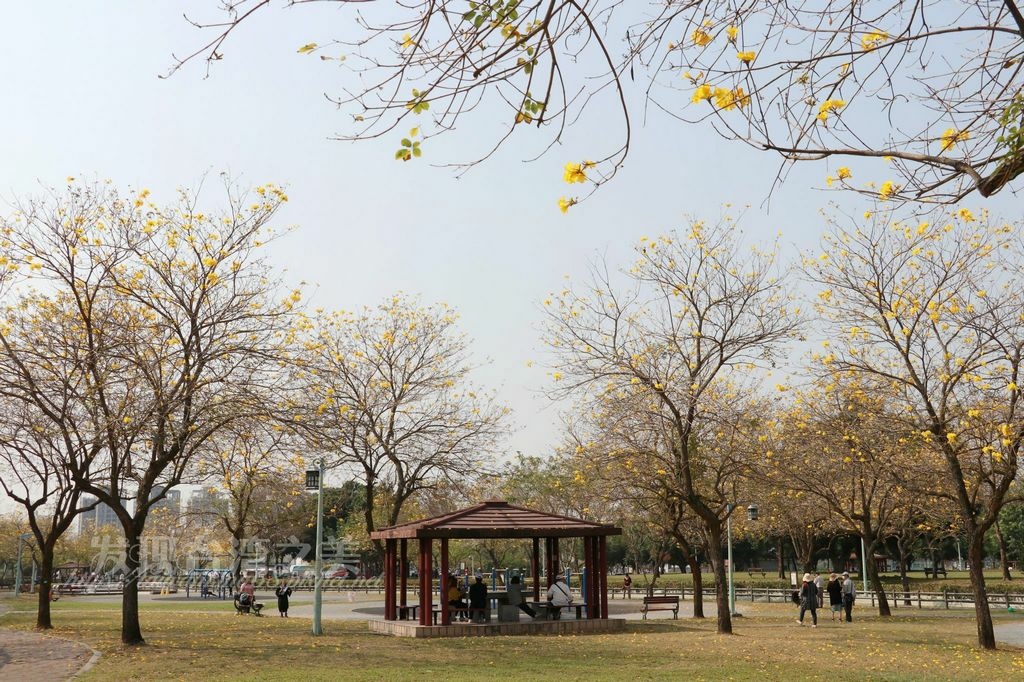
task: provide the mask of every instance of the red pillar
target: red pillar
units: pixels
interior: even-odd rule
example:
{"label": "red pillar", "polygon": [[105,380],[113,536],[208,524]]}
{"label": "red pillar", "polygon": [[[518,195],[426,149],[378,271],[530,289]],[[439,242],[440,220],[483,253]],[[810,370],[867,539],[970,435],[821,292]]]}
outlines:
{"label": "red pillar", "polygon": [[601,613],[600,618],[604,619],[608,618],[607,576],[607,557],[606,536],[599,536],[599,552],[598,569],[600,578],[601,604]]}
{"label": "red pillar", "polygon": [[552,557],[552,538],[545,538],[545,589],[550,588],[553,583],[553,575],[552,570],[553,566]]}
{"label": "red pillar", "polygon": [[419,542],[420,556],[419,566],[420,584],[420,625],[431,625],[432,595],[432,570],[431,539],[420,538]]}
{"label": "red pillar", "polygon": [[540,601],[540,547],[539,538],[534,537],[533,540],[533,559],[532,563],[533,581],[533,589],[534,601]]}
{"label": "red pillar", "polygon": [[[562,564],[560,558],[559,540],[557,537],[552,539],[552,563],[554,574],[556,575],[562,571]],[[552,583],[554,582],[552,578]]]}
{"label": "red pillar", "polygon": [[385,542],[385,555],[384,559],[385,567],[385,578],[384,582],[385,594],[385,620],[395,620],[394,597],[394,552],[395,540],[388,538]]}
{"label": "red pillar", "polygon": [[593,559],[593,549],[591,536],[582,538],[584,547],[584,569],[586,577],[586,590],[583,596],[584,603],[586,604],[587,618],[593,618],[594,610],[594,595],[593,584],[594,580]]}
{"label": "red pillar", "polygon": [[399,568],[400,572],[400,606],[407,607],[407,589],[408,567],[407,540],[402,538],[399,542],[400,552]]}
{"label": "red pillar", "polygon": [[448,542],[448,538],[442,538],[440,542],[441,548],[440,589],[441,625],[450,625],[450,621],[451,613],[447,598],[449,567]]}

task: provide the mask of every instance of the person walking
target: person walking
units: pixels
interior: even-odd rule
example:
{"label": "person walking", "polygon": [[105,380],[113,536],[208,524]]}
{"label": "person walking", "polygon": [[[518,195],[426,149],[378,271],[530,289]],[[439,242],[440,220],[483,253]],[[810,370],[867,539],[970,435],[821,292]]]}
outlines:
{"label": "person walking", "polygon": [[632,580],[630,575],[626,573],[623,579],[623,599],[630,598],[631,600],[631,590]]}
{"label": "person walking", "polygon": [[292,593],[292,588],[282,581],[278,585],[275,590],[275,595],[277,598],[279,613],[281,617],[288,617],[289,602],[289,598]]}
{"label": "person walking", "polygon": [[812,618],[812,627],[817,628],[817,613],[818,598],[817,589],[813,581],[810,573],[805,573],[803,577],[803,583],[800,592],[800,603],[799,618],[796,623],[802,626],[805,612],[810,610]]}
{"label": "person walking", "polygon": [[847,623],[852,622],[852,609],[855,601],[856,593],[855,585],[848,572],[844,572],[843,577],[842,588],[843,606],[845,610],[845,619]]}
{"label": "person walking", "polygon": [[829,596],[831,615],[833,622],[838,619],[842,623],[842,610],[843,606],[842,591],[842,583],[837,574],[833,572],[830,575],[828,583],[826,585],[826,590]]}

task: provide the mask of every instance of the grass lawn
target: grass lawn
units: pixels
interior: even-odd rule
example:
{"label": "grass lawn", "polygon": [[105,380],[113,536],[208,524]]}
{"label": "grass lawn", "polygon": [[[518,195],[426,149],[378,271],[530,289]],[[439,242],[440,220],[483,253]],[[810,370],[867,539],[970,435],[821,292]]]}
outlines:
{"label": "grass lawn", "polygon": [[[83,680],[203,679],[208,680],[390,680],[423,679],[466,680],[559,679],[633,680],[678,678],[752,680],[780,679],[875,680],[1024,680],[1024,650],[1006,649],[988,653],[974,647],[975,627],[970,614],[920,613],[883,620],[861,611],[857,623],[839,626],[825,619],[818,629],[796,627],[791,608],[774,605],[743,605],[748,617],[738,622],[736,636],[717,636],[713,620],[654,620],[628,623],[624,634],[559,637],[517,637],[414,640],[370,634],[364,621],[327,621],[323,638],[309,636],[310,620],[242,617],[198,608],[199,603],[166,602],[143,609],[142,619],[148,646],[126,649],[119,644],[120,613],[104,604],[57,602],[54,613],[55,635],[86,642],[104,654]],[[0,627],[29,629],[34,621],[30,613],[8,613],[0,618]],[[1024,618],[999,614],[997,622],[1024,622]]]}

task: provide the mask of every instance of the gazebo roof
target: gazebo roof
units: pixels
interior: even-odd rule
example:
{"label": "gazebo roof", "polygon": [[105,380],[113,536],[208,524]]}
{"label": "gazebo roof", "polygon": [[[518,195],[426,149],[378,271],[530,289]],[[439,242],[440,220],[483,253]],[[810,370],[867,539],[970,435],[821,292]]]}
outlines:
{"label": "gazebo roof", "polygon": [[371,533],[370,537],[375,540],[424,538],[479,539],[606,536],[621,534],[621,529],[610,525],[591,522],[570,517],[547,513],[509,504],[501,500],[489,500],[473,506],[443,515],[380,529]]}

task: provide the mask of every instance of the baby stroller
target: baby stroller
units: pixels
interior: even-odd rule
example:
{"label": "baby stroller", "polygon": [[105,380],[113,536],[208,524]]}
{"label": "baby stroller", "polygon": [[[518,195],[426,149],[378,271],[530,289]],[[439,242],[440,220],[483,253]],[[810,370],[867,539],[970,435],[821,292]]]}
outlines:
{"label": "baby stroller", "polygon": [[262,615],[261,610],[265,604],[255,601],[253,596],[246,593],[240,593],[235,595],[234,600],[234,605],[238,614],[243,615],[251,613],[258,617]]}

